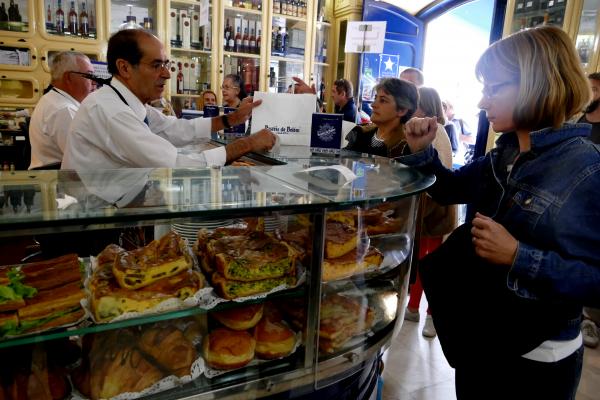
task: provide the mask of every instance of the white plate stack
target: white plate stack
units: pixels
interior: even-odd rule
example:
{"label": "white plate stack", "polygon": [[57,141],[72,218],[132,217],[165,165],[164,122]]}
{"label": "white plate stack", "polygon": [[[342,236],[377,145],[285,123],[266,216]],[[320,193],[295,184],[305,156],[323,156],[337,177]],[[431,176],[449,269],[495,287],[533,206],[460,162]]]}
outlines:
{"label": "white plate stack", "polygon": [[213,230],[217,228],[232,225],[235,221],[232,219],[220,219],[218,220],[214,220],[198,222],[190,222],[174,224],[171,225],[171,229],[183,237],[187,239],[189,246],[192,246],[196,241],[198,232],[202,229]]}

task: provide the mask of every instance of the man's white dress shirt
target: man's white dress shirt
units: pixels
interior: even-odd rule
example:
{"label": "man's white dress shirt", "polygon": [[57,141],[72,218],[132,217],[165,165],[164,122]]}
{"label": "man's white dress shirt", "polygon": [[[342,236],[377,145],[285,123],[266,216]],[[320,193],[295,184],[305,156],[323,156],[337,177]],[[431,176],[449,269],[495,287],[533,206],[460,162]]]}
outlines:
{"label": "man's white dress shirt", "polygon": [[[198,118],[191,120],[180,119],[164,115],[149,105],[145,105],[123,84],[115,78],[111,83],[114,89],[107,85],[87,96],[71,124],[61,168],[78,170],[159,167],[224,165],[226,161],[226,152],[224,147],[208,150],[196,155],[189,155],[178,154],[176,146],[182,146],[204,138],[210,138],[211,119]],[[120,93],[124,100],[119,97],[116,91]],[[147,116],[148,124],[144,122]]]}
{"label": "man's white dress shirt", "polygon": [[40,99],[32,114],[29,129],[29,135],[31,146],[31,161],[29,169],[44,166],[62,161],[67,136],[71,122],[81,104],[66,92],[54,87]]}

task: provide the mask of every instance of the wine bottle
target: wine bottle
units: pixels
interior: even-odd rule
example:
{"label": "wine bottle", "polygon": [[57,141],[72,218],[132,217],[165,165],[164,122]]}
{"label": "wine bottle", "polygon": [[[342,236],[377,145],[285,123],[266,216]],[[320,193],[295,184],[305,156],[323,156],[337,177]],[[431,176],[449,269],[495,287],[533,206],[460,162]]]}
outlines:
{"label": "wine bottle", "polygon": [[52,23],[52,15],[51,8],[50,4],[48,4],[47,13],[47,19],[46,21],[48,25],[51,25]]}
{"label": "wine bottle", "polygon": [[183,86],[183,64],[180,62],[178,62],[178,66],[177,83],[177,94],[183,94],[184,91]]}
{"label": "wine bottle", "polygon": [[79,26],[80,34],[85,37],[89,36],[89,23],[88,14],[87,14],[85,1],[83,1],[81,7],[81,11],[79,17]]}
{"label": "wine bottle", "polygon": [[64,32],[64,13],[61,6],[61,0],[58,0],[56,13],[55,16],[55,27],[56,33],[61,34],[65,33]]}
{"label": "wine bottle", "polygon": [[75,2],[71,0],[71,6],[70,10],[68,14],[68,29],[70,34],[73,35],[77,35],[78,31],[78,18],[77,14],[75,10]]}
{"label": "wine bottle", "polygon": [[256,53],[256,40],[254,28],[252,28],[251,31],[249,38],[249,45],[248,52],[253,54]]}
{"label": "wine bottle", "polygon": [[238,25],[236,34],[235,39],[234,51],[237,52],[241,52],[242,50],[242,37],[240,29],[240,28]]}
{"label": "wine bottle", "polygon": [[261,31],[262,30],[258,29],[258,32],[256,40],[256,54],[260,54],[261,42]]}
{"label": "wine bottle", "polygon": [[276,35],[275,46],[275,50],[277,53],[281,53],[282,52],[283,38],[282,33],[282,29],[280,26]]}
{"label": "wine bottle", "polygon": [[231,49],[229,46],[229,41],[231,33],[231,29],[229,23],[229,19],[227,19],[226,25],[224,33],[224,47],[225,51],[231,51]]}
{"label": "wine bottle", "polygon": [[248,27],[244,28],[244,34],[242,38],[242,52],[247,53],[251,52],[250,51],[249,49],[250,47],[248,31]]}

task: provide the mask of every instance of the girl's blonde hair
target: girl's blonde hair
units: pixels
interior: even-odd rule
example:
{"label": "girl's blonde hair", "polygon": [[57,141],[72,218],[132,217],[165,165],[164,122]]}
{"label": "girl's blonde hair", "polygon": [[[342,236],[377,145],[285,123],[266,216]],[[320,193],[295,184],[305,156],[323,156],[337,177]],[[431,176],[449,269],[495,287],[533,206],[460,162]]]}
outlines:
{"label": "girl's blonde hair", "polygon": [[557,26],[543,26],[518,32],[491,45],[480,58],[476,66],[476,74],[480,81],[489,80],[500,71],[511,77],[520,86],[513,117],[514,123],[520,128],[536,130],[548,127],[557,128],[584,108],[591,98],[589,85],[583,70],[576,50],[569,36]]}

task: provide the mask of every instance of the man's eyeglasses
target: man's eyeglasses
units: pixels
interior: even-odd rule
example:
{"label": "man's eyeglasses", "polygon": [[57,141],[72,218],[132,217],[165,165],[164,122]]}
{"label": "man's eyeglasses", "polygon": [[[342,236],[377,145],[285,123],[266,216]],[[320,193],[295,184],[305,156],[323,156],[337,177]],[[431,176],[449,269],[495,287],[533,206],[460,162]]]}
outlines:
{"label": "man's eyeglasses", "polygon": [[165,61],[161,61],[145,62],[141,62],[139,63],[144,64],[150,66],[156,72],[160,71],[162,69],[170,70],[171,67],[173,63],[172,61],[167,60]]}
{"label": "man's eyeglasses", "polygon": [[502,90],[504,88],[511,85],[515,85],[517,83],[510,81],[506,82],[505,82],[487,86],[484,85],[484,87],[482,91],[483,96],[487,99],[492,99],[497,97]]}
{"label": "man's eyeglasses", "polygon": [[99,84],[109,84],[111,80],[112,79],[105,79],[90,73],[87,73],[75,71],[69,71],[69,73],[80,75],[85,78],[91,80],[96,83]]}

